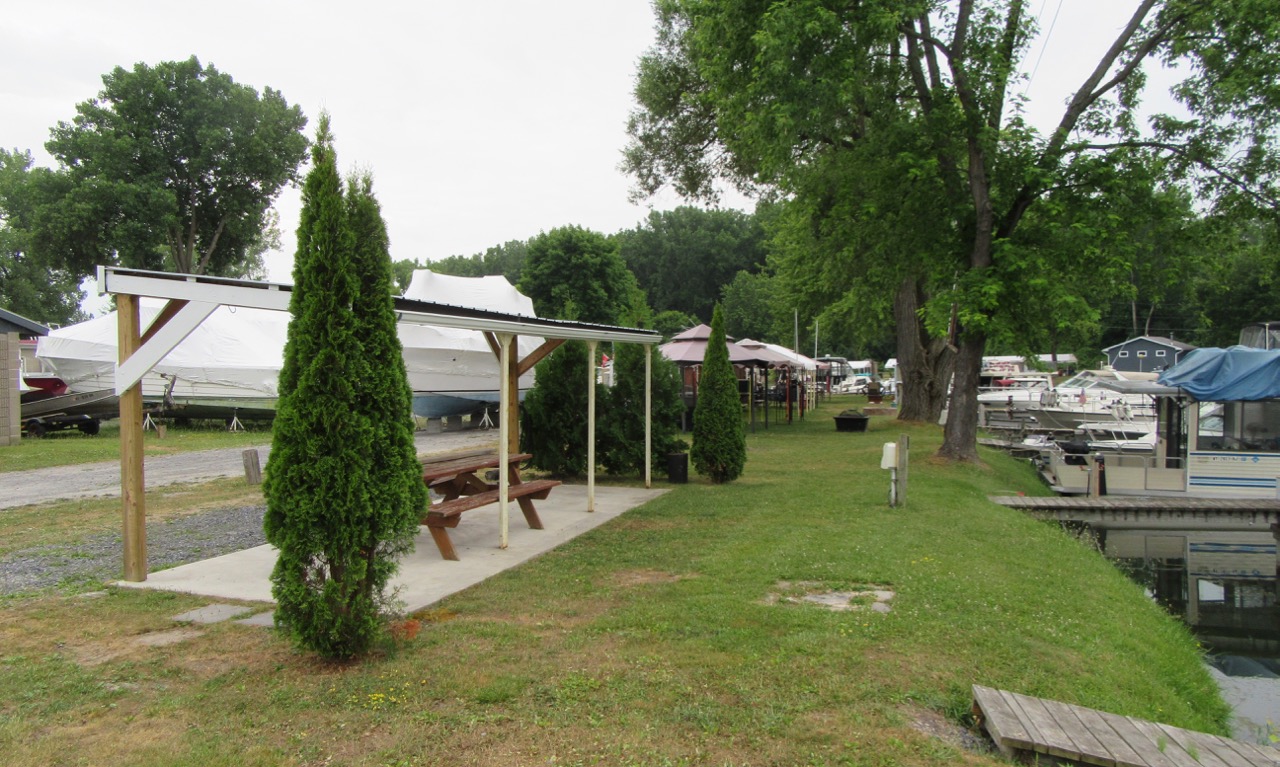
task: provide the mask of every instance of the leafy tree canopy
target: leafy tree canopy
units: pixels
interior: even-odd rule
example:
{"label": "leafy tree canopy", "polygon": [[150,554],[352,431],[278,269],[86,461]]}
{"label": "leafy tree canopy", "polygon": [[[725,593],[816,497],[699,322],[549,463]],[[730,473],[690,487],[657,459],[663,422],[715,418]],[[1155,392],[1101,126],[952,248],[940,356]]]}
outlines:
{"label": "leafy tree canopy", "polygon": [[468,257],[457,255],[422,265],[418,268],[429,268],[439,273],[467,277],[477,277],[493,275],[502,275],[514,286],[519,283],[524,263],[528,255],[528,246],[526,241],[513,240],[489,248],[482,254],[476,254]]}
{"label": "leafy tree canopy", "polygon": [[38,186],[48,178],[49,171],[41,169],[32,170],[32,158],[29,152],[7,151],[0,148],[0,307],[45,324],[66,324],[84,319],[80,307],[80,275],[53,260],[36,245],[35,225],[38,209],[36,202]]}
{"label": "leafy tree canopy", "polygon": [[683,205],[671,211],[653,211],[643,223],[634,229],[622,231],[616,236],[621,254],[647,296],[649,304],[655,311],[675,310],[707,320],[722,288],[740,271],[758,272],[765,263],[764,233],[753,215],[734,210],[706,209]]}
{"label": "leafy tree canopy", "polygon": [[532,300],[539,316],[603,324],[616,324],[621,315],[645,304],[634,277],[619,254],[616,245],[603,235],[577,226],[564,226],[539,235],[528,241],[528,256],[518,288]]}
{"label": "leafy tree canopy", "polygon": [[66,191],[46,213],[46,236],[67,260],[68,267],[84,272],[94,264],[119,263],[131,267],[238,276],[258,269],[270,230],[268,210],[282,187],[293,181],[306,152],[305,117],[277,91],[265,87],[261,93],[193,57],[187,60],[115,69],[103,77],[104,88],[96,98],[79,104],[73,123],[58,123],[46,147],[59,162],[66,179]]}
{"label": "leafy tree canopy", "polygon": [[[1047,265],[1059,272],[1103,274],[1118,263],[1107,254],[1052,263],[1048,257],[1062,251],[1027,247],[1023,225],[1052,219],[1054,211],[1037,212],[1057,189],[1102,190],[1131,153],[1144,150],[1162,159],[1169,179],[1187,179],[1199,197],[1226,209],[1275,206],[1280,116],[1280,18],[1255,0],[1209,3],[1192,0],[1143,0],[1066,105],[1056,126],[1044,135],[1023,120],[1016,84],[1034,27],[1026,0],[932,0],[906,4],[882,0],[833,7],[817,2],[767,4],[743,0],[658,0],[659,45],[641,61],[626,164],[645,193],[669,183],[682,193],[710,197],[717,177],[773,189],[809,208],[805,221],[821,242],[827,222],[837,222],[850,234],[829,244],[853,243],[854,275],[876,276],[876,265],[888,263],[900,286],[894,313],[902,349],[904,323],[920,318],[957,348],[952,402],[941,456],[976,460],[976,387],[987,340],[1017,336],[1025,290],[1052,297],[1056,306],[1086,305],[1067,294],[1073,279],[1039,285]],[[1143,68],[1158,60],[1181,63],[1188,76],[1174,91],[1190,117],[1160,116],[1142,120]],[[906,246],[914,234],[893,216],[891,179],[916,211],[912,225],[940,233],[923,252]]]}
{"label": "leafy tree canopy", "polygon": [[742,270],[723,289],[722,307],[724,311],[727,335],[736,339],[750,338],[755,340],[772,341],[777,339],[775,332],[775,280],[768,275]]}

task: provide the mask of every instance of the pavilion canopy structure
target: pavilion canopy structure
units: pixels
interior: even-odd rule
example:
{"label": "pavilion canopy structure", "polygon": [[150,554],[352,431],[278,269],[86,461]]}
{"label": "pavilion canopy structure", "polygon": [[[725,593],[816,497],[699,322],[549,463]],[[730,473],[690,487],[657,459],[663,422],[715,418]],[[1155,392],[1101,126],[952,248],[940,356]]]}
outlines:
{"label": "pavilion canopy structure", "polygon": [[[122,498],[124,523],[124,578],[133,581],[146,580],[145,515],[143,472],[141,378],[221,305],[288,311],[293,286],[286,284],[109,267],[98,267],[98,293],[115,295],[117,301],[120,361],[117,368],[115,390],[120,399]],[[650,485],[650,353],[661,338],[656,331],[538,318],[397,297],[393,301],[398,322],[481,331],[501,363],[501,408],[499,450],[502,466],[518,444],[518,399],[514,396],[517,379],[567,340],[585,341],[592,360],[600,341],[644,344],[646,352],[646,486]],[[589,365],[588,449],[588,511],[594,511],[595,365]],[[139,303],[144,296],[168,301],[147,329],[140,328]],[[506,472],[500,472],[500,547],[507,546],[508,484]],[[514,352],[517,335],[537,336],[546,340],[537,349],[520,360]]]}

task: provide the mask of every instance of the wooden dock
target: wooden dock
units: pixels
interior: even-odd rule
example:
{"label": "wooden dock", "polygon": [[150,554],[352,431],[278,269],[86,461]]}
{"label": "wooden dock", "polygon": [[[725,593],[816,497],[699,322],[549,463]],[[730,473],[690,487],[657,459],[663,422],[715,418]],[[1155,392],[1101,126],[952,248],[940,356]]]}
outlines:
{"label": "wooden dock", "polygon": [[1035,497],[1023,496],[993,496],[988,499],[1003,506],[1024,510],[1040,519],[1080,522],[1113,529],[1159,529],[1268,531],[1273,524],[1280,523],[1280,500],[1264,499],[1214,499],[1187,497],[1108,496],[1102,497],[1068,496]]}
{"label": "wooden dock", "polygon": [[1043,757],[1102,767],[1277,767],[1280,763],[1280,751],[1243,742],[1049,700],[973,685],[974,714],[1002,753],[1011,759],[1033,762]]}

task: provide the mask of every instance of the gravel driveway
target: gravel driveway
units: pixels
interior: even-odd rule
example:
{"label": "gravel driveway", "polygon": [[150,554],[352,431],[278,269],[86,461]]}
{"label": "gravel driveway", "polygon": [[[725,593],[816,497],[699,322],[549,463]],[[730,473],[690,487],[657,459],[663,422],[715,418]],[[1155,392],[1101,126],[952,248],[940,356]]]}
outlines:
{"label": "gravel driveway", "polygon": [[[115,461],[102,462],[16,472],[0,472],[0,510],[33,504],[92,497],[119,497],[121,480],[119,463]],[[151,488],[180,483],[202,482],[224,477],[244,475],[242,451],[252,448],[233,448],[145,458],[144,475],[146,488]],[[469,430],[465,431],[431,434],[417,431],[415,440],[419,455],[497,444],[497,431]],[[261,465],[265,467],[270,448],[265,444],[256,446],[260,455]]]}
{"label": "gravel driveway", "polygon": [[[45,545],[13,552],[0,558],[0,596],[41,590],[62,584],[72,587],[99,588],[103,582],[121,577],[123,544],[120,531],[90,535],[72,544]],[[213,510],[168,521],[147,521],[147,557],[149,569],[154,571],[265,544],[262,526],[265,507],[253,506]],[[0,472],[0,511],[18,506],[89,497],[120,497],[120,469],[116,461],[20,472]],[[146,459],[144,470],[147,488],[243,475],[243,448],[177,454]],[[415,441],[420,455],[496,445],[497,431],[465,431],[435,434],[417,433]],[[257,446],[264,467],[269,445]]]}

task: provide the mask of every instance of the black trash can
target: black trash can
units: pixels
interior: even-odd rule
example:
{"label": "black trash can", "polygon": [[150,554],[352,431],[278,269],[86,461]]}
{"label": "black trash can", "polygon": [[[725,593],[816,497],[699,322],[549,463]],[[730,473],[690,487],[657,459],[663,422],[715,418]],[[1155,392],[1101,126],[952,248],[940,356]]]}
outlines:
{"label": "black trash can", "polygon": [[670,483],[687,483],[688,479],[688,453],[671,453],[667,455],[667,466],[668,478]]}

